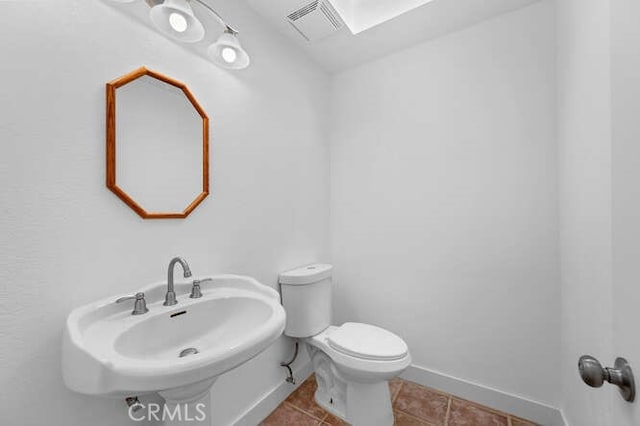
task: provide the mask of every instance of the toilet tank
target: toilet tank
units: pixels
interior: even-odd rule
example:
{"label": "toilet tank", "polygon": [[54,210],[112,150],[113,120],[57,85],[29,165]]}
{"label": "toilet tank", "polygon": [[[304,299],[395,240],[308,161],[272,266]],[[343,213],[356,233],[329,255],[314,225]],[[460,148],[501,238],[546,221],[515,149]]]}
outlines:
{"label": "toilet tank", "polygon": [[284,334],[291,337],[301,338],[314,336],[324,330],[331,324],[332,302],[332,286],[331,282],[332,266],[327,264],[312,264],[281,273],[279,279],[281,290],[282,304],[286,312],[286,322]]}

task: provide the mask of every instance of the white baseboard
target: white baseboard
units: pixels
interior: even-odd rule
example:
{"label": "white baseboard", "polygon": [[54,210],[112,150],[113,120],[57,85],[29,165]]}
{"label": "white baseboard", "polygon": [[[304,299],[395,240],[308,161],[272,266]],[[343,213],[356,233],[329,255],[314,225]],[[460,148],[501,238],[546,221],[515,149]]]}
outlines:
{"label": "white baseboard", "polygon": [[404,379],[448,393],[480,404],[501,411],[536,422],[544,426],[567,426],[559,409],[544,404],[468,381],[430,370],[419,366],[411,365],[400,377]]}
{"label": "white baseboard", "polygon": [[235,420],[231,425],[238,426],[256,426],[263,420],[283,401],[287,398],[287,396],[300,386],[313,372],[311,362],[308,362],[294,370],[294,376],[297,384],[293,385],[283,380],[280,384],[267,393],[258,401]]}
{"label": "white baseboard", "polygon": [[[417,366],[411,365],[400,377],[407,380],[470,400],[497,410],[510,413],[516,416],[534,421],[544,426],[569,426],[565,421],[561,411],[556,408],[515,395],[504,392]],[[256,426],[274,410],[282,401],[312,374],[312,364],[308,362],[295,370],[296,385],[294,386],[284,381],[268,392],[261,399],[248,409],[233,422],[233,426]]]}

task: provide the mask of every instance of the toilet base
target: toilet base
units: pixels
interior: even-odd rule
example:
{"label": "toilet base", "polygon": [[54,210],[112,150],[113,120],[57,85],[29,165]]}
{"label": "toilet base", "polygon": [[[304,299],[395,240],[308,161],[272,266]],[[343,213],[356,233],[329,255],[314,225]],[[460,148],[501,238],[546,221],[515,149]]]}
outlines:
{"label": "toilet base", "polygon": [[340,372],[331,358],[317,348],[308,345],[315,373],[318,386],[314,397],[317,404],[330,413],[344,420],[354,426],[393,426],[394,420],[388,384],[386,380],[375,382],[362,383],[347,379],[344,374]]}
{"label": "toilet base", "polygon": [[394,423],[394,418],[391,406],[387,381],[383,383],[374,385],[353,383],[347,386],[347,396],[348,402],[343,405],[349,408],[347,413],[339,409],[341,404],[332,403],[332,399],[325,393],[316,391],[315,398],[316,403],[334,416],[338,417],[354,426],[366,425],[377,426],[392,426]]}

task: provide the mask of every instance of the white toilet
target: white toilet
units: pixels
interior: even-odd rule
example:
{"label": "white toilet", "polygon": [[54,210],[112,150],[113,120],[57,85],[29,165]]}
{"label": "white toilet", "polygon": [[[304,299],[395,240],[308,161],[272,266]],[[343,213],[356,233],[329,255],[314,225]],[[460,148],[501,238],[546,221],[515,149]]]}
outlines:
{"label": "white toilet", "polygon": [[401,338],[386,330],[372,325],[348,322],[340,326],[331,326],[332,296],[331,265],[315,264],[284,272],[279,277],[283,305],[287,315],[284,334],[291,337],[303,339],[309,350],[318,384],[315,399],[318,404],[328,411],[355,426],[391,426],[394,422],[391,400],[387,381],[399,374],[410,365],[411,358],[407,345]]}

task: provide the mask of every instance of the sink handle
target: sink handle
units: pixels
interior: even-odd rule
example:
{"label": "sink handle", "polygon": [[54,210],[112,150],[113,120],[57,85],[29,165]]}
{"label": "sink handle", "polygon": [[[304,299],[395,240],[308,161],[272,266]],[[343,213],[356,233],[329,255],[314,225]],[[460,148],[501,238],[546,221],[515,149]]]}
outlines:
{"label": "sink handle", "polygon": [[203,283],[209,281],[213,281],[212,278],[205,278],[207,279],[197,280],[193,280],[193,283],[191,291],[190,298],[198,298],[202,297],[201,286],[200,288],[201,283]]}
{"label": "sink handle", "polygon": [[143,292],[139,292],[132,296],[128,296],[122,297],[116,300],[115,303],[121,303],[128,300],[135,300],[134,306],[134,310],[132,311],[132,315],[139,315],[147,313],[148,309],[146,305],[145,296]]}

